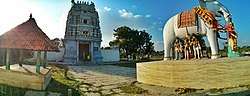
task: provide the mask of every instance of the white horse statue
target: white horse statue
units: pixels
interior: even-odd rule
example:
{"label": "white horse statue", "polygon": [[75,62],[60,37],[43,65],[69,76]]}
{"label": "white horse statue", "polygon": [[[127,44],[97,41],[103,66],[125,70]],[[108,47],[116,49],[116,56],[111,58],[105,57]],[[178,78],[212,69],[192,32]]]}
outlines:
{"label": "white horse statue", "polygon": [[[200,7],[195,8],[191,11],[187,12],[183,12],[172,17],[166,22],[163,32],[164,44],[164,60],[168,60],[173,56],[169,55],[171,54],[171,49],[176,38],[184,39],[185,37],[185,33],[192,34],[207,36],[211,49],[212,54],[211,59],[215,59],[220,57],[218,53],[219,48],[218,47],[217,33],[220,30],[216,27],[219,25],[216,19],[216,17],[221,17],[227,22],[232,22],[231,14],[229,12],[221,3],[215,0],[199,0],[200,2]],[[207,5],[210,5],[209,4],[215,7],[211,9],[208,9]],[[182,18],[181,20],[182,16],[184,16],[183,19]],[[191,20],[186,20],[189,18]]]}

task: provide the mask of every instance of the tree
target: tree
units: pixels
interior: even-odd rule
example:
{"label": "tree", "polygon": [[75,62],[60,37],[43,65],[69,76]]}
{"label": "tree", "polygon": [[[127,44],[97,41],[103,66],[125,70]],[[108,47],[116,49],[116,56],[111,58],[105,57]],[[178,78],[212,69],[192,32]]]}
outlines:
{"label": "tree", "polygon": [[154,53],[154,46],[153,48],[154,43],[151,42],[152,36],[145,31],[146,30],[141,31],[135,30],[130,28],[126,26],[122,26],[114,30],[114,34],[115,40],[109,42],[109,45],[112,46],[119,46],[121,53],[124,57],[128,58],[129,55],[134,57],[132,58],[135,59],[137,58],[135,57],[142,57],[147,56],[148,59],[150,55],[153,51]]}
{"label": "tree", "polygon": [[241,46],[243,47],[239,47],[238,50],[240,53],[245,52],[250,52],[250,46]]}
{"label": "tree", "polygon": [[139,40],[136,40],[139,42],[137,43],[139,48],[138,47],[138,51],[137,51],[139,56],[143,58],[144,58],[145,55],[148,59],[150,57],[150,53],[151,55],[154,51],[154,45],[153,47],[154,43],[152,41],[151,43],[152,36],[149,35],[151,34],[148,34],[144,29],[143,31],[139,31],[139,37],[138,35],[139,39],[138,37]]}

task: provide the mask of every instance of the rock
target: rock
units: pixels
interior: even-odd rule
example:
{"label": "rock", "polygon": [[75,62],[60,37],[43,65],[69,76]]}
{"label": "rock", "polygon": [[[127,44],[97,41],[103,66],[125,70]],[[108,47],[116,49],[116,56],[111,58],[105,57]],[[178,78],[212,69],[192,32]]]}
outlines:
{"label": "rock", "polygon": [[89,90],[88,89],[84,87],[81,87],[80,90],[85,92]]}
{"label": "rock", "polygon": [[121,93],[123,91],[120,89],[112,89],[113,92],[117,93]]}
{"label": "rock", "polygon": [[81,85],[78,87],[83,88],[88,88],[90,86],[86,85]]}
{"label": "rock", "polygon": [[106,86],[100,87],[105,90],[114,89],[118,87],[118,85],[109,85],[107,86]]}
{"label": "rock", "polygon": [[94,85],[92,86],[99,87],[103,85],[100,83],[95,83],[97,84],[92,84]]}
{"label": "rock", "polygon": [[114,96],[136,96],[138,95],[133,95],[125,93],[121,93],[113,95]]}
{"label": "rock", "polygon": [[99,93],[89,92],[84,93],[85,96],[101,96],[101,94]]}
{"label": "rock", "polygon": [[84,80],[85,79],[78,78],[74,80],[79,81],[80,81],[80,82]]}
{"label": "rock", "polygon": [[89,91],[93,91],[91,92],[95,91],[99,91],[99,89],[95,87],[91,87],[90,86]]}
{"label": "rock", "polygon": [[103,90],[101,91],[102,95],[109,95],[113,93],[111,90]]}

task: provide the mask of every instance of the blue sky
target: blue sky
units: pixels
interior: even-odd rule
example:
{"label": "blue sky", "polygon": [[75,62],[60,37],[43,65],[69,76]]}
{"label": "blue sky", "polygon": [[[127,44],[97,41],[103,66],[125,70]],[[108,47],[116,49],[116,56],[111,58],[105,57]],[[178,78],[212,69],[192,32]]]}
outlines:
{"label": "blue sky", "polygon": [[[170,17],[182,11],[190,9],[193,7],[198,5],[198,0],[92,0],[95,4],[100,16],[100,20],[101,30],[103,34],[103,39],[102,46],[108,46],[108,42],[113,39],[113,29],[125,25],[130,27],[141,30],[145,30],[150,33],[153,37],[153,41],[155,44],[155,50],[163,50],[163,45],[162,30],[165,23]],[[37,21],[39,25],[48,36],[52,39],[57,37],[59,38],[63,38],[65,30],[65,26],[66,22],[67,14],[70,9],[71,5],[70,0],[0,0],[0,12],[2,13],[0,16],[0,35],[17,25],[27,20],[30,12],[34,14],[33,15]],[[250,25],[250,12],[249,14],[250,5],[249,7],[250,1],[248,0],[220,0],[231,12],[233,15],[233,19],[235,23],[237,32],[239,33],[239,45],[250,45],[250,35],[249,31]],[[92,1],[90,0],[84,0],[87,1]]]}

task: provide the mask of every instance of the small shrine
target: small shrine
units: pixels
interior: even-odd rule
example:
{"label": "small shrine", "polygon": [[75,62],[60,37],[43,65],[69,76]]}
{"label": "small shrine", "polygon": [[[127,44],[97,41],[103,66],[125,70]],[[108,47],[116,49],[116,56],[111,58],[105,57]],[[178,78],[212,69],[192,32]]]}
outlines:
{"label": "small shrine", "polygon": [[[57,47],[53,45],[48,36],[40,29],[35,20],[32,16],[32,14],[30,14],[30,18],[25,22],[19,25],[7,32],[0,36],[0,50],[2,50],[5,54],[3,57],[5,66],[0,66],[0,84],[22,88],[32,89],[39,90],[45,90],[47,85],[49,84],[51,77],[51,68],[46,66],[48,65],[47,60],[47,55],[46,55],[48,51],[58,51]],[[25,51],[36,52],[37,52],[36,61],[35,65],[29,64],[31,65],[25,65],[23,62],[23,55]],[[14,58],[16,62],[12,61],[14,56],[19,58],[18,59]],[[40,54],[43,52],[43,56]],[[13,52],[10,51],[15,51]],[[16,53],[14,54],[11,53]]]}

